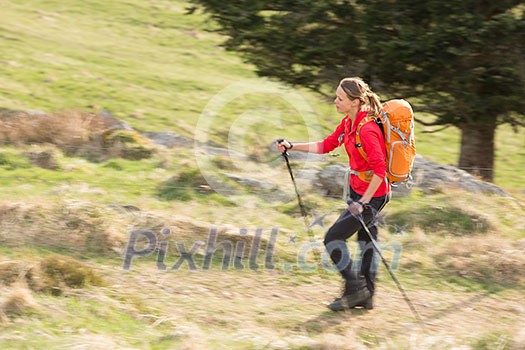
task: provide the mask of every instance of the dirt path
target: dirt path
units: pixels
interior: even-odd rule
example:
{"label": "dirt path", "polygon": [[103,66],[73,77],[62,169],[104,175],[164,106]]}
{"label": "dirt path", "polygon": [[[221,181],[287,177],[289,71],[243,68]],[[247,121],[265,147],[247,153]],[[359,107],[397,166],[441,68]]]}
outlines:
{"label": "dirt path", "polygon": [[184,333],[189,347],[212,343],[221,339],[227,342],[247,341],[255,347],[286,348],[301,346],[343,349],[352,349],[367,346],[388,348],[439,349],[465,347],[488,334],[498,334],[502,344],[510,341],[504,337],[512,338],[516,347],[524,340],[525,310],[521,299],[515,291],[494,294],[420,289],[407,291],[426,324],[425,329],[420,328],[399,291],[389,284],[380,282],[375,301],[375,308],[372,312],[359,309],[335,314],[323,305],[339,293],[340,287],[337,275],[295,276],[291,273],[272,271],[257,272],[251,271],[185,271],[163,272],[142,266],[126,274],[112,269],[104,271],[125,295],[140,297],[147,306],[158,311],[157,317],[173,322],[174,329]]}

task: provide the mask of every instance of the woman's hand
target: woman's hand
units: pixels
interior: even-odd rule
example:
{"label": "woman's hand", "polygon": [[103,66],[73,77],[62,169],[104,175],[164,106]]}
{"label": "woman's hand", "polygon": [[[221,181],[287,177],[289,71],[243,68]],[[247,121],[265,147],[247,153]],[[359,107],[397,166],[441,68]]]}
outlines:
{"label": "woman's hand", "polygon": [[276,145],[278,149],[282,154],[293,147],[292,143],[284,139],[280,139],[276,140]]}
{"label": "woman's hand", "polygon": [[362,203],[363,202],[350,200],[347,202],[348,206],[348,211],[354,216],[359,216],[364,210],[364,204]]}

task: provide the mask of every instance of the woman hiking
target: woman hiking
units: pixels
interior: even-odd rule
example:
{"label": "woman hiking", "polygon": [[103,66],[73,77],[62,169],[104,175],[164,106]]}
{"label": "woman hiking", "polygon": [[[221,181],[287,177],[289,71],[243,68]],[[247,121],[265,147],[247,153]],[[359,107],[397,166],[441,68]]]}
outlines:
{"label": "woman hiking", "polygon": [[[293,144],[286,140],[279,140],[276,145],[281,152],[289,150],[322,154],[330,152],[343,143],[348,156],[350,168],[349,189],[348,207],[326,233],[324,243],[329,255],[344,279],[344,290],[342,296],[335,299],[328,307],[335,312],[360,306],[369,309],[373,309],[374,282],[377,268],[374,262],[374,250],[369,237],[356,217],[361,215],[375,240],[377,240],[376,216],[390,200],[390,186],[386,178],[386,154],[384,140],[380,127],[374,122],[366,122],[368,117],[373,118],[381,113],[381,104],[379,98],[360,77],[344,78],[336,89],[335,105],[337,112],[345,115],[333,133],[326,137],[323,141]],[[345,241],[356,233],[362,251],[361,266],[354,266]],[[360,128],[360,142],[356,144],[356,133],[359,124],[364,121]]]}

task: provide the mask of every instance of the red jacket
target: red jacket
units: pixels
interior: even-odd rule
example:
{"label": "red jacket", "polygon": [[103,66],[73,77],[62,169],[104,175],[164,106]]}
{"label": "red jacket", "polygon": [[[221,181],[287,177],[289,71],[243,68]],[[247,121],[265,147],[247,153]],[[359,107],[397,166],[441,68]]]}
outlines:
{"label": "red jacket", "polygon": [[[349,157],[349,164],[352,169],[359,172],[365,172],[371,170],[378,176],[382,178],[386,178],[386,153],[383,135],[378,125],[373,122],[369,122],[362,126],[360,133],[362,147],[368,158],[368,163],[363,157],[357,148],[355,140],[356,136],[356,129],[361,120],[367,116],[367,111],[359,111],[353,124],[349,117],[345,116],[332,134],[328,136],[322,141],[318,142],[318,149],[320,153],[327,153],[333,150],[337,147],[343,144]],[[360,179],[355,175],[350,176],[350,185],[352,189],[360,195],[364,194],[369,184]],[[378,197],[387,194],[390,190],[390,186],[386,180],[378,188],[373,197]]]}

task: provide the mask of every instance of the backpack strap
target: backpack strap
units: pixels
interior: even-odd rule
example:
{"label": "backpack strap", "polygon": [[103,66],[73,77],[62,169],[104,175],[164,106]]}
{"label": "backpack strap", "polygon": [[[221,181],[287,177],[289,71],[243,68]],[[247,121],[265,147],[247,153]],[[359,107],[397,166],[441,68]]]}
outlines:
{"label": "backpack strap", "polygon": [[343,145],[344,141],[344,137],[349,134],[349,117],[347,116],[343,119],[344,131],[339,135],[338,140],[339,146]]}
{"label": "backpack strap", "polygon": [[[373,121],[375,121],[375,118],[368,116],[366,116],[366,117],[362,119],[360,123],[358,125],[356,131],[356,143],[355,145],[359,152],[365,160],[366,161],[368,162],[368,160],[365,152],[362,146],[360,134],[361,128],[367,123]],[[358,172],[354,170],[351,170],[351,174],[357,175],[361,180],[366,182],[370,182],[374,174],[372,170],[371,170],[364,172]]]}
{"label": "backpack strap", "polygon": [[358,125],[356,131],[356,143],[355,145],[358,150],[364,159],[368,162],[368,160],[365,152],[363,149],[361,141],[360,132],[362,127],[367,123],[376,120],[370,116],[366,116],[366,117],[362,119],[360,123]]}

